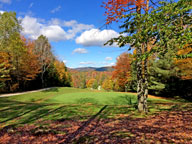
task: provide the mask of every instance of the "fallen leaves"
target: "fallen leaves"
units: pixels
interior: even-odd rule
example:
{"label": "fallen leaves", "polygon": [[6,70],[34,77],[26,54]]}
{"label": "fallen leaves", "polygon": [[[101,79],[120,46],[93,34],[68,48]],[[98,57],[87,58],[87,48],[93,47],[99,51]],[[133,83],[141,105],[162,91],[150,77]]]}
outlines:
{"label": "fallen leaves", "polygon": [[83,128],[79,129],[87,121],[73,120],[68,120],[64,119],[59,121],[52,121],[40,122],[36,125],[24,125],[24,126],[12,129],[10,126],[5,129],[0,131],[0,143],[4,144],[13,143],[40,143],[38,144],[47,143],[58,143],[63,142],[67,139],[74,133],[75,133],[79,130],[81,131],[73,138],[73,142],[84,143],[192,143],[192,110],[175,110],[173,111],[164,111],[156,115],[151,116],[147,118],[131,118],[126,115],[120,115],[120,117],[113,119],[112,118],[104,119],[96,118]]}

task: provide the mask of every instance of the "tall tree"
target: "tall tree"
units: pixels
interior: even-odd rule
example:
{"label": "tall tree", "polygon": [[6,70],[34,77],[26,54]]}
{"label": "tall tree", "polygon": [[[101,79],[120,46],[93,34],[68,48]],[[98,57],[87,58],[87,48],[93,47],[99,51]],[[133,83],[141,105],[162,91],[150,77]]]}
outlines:
{"label": "tall tree", "polygon": [[8,60],[8,56],[7,53],[1,52],[0,53],[0,89],[5,87],[5,81],[10,80],[10,74],[9,76],[10,69],[10,65]]}
{"label": "tall tree", "polygon": [[[14,68],[11,62],[12,60],[13,49],[10,46],[11,43],[9,42],[12,41],[13,43],[13,38],[18,35],[18,34],[21,30],[21,26],[20,26],[19,22],[16,17],[16,13],[12,12],[5,12],[2,14],[0,14],[0,54],[1,60],[2,60],[0,64],[1,66],[1,70],[0,77],[4,79],[1,79],[1,81],[3,80],[10,81],[10,72],[15,69]],[[8,88],[8,86],[4,87],[7,88]]]}
{"label": "tall tree", "polygon": [[[137,15],[134,15],[134,19],[133,17],[135,23],[131,26],[132,30],[128,32],[128,27],[129,27],[127,23],[121,27],[126,27],[125,33],[126,31],[132,35],[132,34],[133,28],[135,33],[139,34],[143,31],[142,30],[140,26],[141,13],[142,9],[144,10],[144,14],[148,15],[149,5],[149,0],[109,0],[106,2],[104,2],[105,7],[107,10],[105,14],[107,15],[107,24],[111,23],[113,21],[118,21],[119,18],[125,17],[124,14],[131,10],[132,12],[135,8],[135,11]],[[144,66],[141,60],[142,55],[142,51],[146,52],[147,51],[148,41],[144,41],[139,38],[133,38],[135,42],[130,45],[136,48],[136,56],[137,80],[137,84],[138,104],[138,110],[141,111],[147,112],[147,107],[148,87],[147,68],[147,59],[145,56],[144,62]],[[118,43],[120,47],[125,45],[126,43],[122,40]],[[128,19],[124,21],[126,22],[130,22],[128,21],[132,18],[126,18]],[[144,67],[144,76],[142,73]],[[136,29],[132,27],[137,27],[137,29]]]}
{"label": "tall tree", "polygon": [[174,58],[176,54],[174,50],[168,49],[168,50],[165,54],[159,55],[159,56],[155,58],[150,60],[149,75],[149,89],[155,93],[156,94],[168,94],[168,91],[171,91],[170,86],[174,84],[175,84],[174,80],[178,74],[178,68],[175,63]]}
{"label": "tall tree", "polygon": [[39,62],[41,69],[41,77],[42,87],[45,87],[44,79],[44,75],[46,71],[49,67],[54,58],[54,57],[51,50],[51,46],[48,40],[45,36],[41,35],[42,36],[39,36],[37,40],[35,42],[35,54],[38,54],[39,56]]}
{"label": "tall tree", "polygon": [[[176,43],[181,47],[187,42],[191,41],[191,30],[188,28],[184,28],[183,25],[187,23],[190,24],[191,22],[191,16],[190,11],[191,7],[188,0],[181,0],[175,3],[161,3],[161,6],[153,10],[149,13],[148,9],[149,7],[149,1],[139,1],[119,0],[111,0],[108,2],[117,2],[113,9],[116,10],[116,5],[123,5],[129,6],[129,4],[135,4],[136,8],[136,13],[132,13],[125,15],[121,15],[122,18],[125,18],[124,24],[120,27],[126,29],[121,33],[126,33],[126,36],[122,35],[107,42],[111,45],[114,41],[121,47],[129,44],[131,47],[136,49],[136,56],[137,78],[137,82],[138,104],[138,110],[143,112],[147,112],[147,104],[148,86],[147,59],[150,54],[156,52],[166,52],[167,47],[174,47]],[[148,44],[151,39],[155,39],[154,45],[156,46],[147,53],[148,48]],[[109,12],[114,10],[109,9],[108,8]],[[145,12],[141,12],[143,8]],[[124,12],[123,10],[120,11]]]}
{"label": "tall tree", "polygon": [[0,12],[0,50],[2,51],[6,51],[8,47],[6,46],[9,44],[9,40],[10,36],[16,33],[20,33],[21,29],[22,29],[18,20],[16,17],[16,13],[14,12],[4,12],[2,15]]}
{"label": "tall tree", "polygon": [[126,87],[131,81],[131,66],[133,55],[131,54],[126,53],[122,53],[117,59],[116,65],[112,68],[114,68],[114,70],[112,74],[112,79],[116,80],[116,84],[117,82],[119,86],[119,90],[122,91],[127,91],[127,87]]}

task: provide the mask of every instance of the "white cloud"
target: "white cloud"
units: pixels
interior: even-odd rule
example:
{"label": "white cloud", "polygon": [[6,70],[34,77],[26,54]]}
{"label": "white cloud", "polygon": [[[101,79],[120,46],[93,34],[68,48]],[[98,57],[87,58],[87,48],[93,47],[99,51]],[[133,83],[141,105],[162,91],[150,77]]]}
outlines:
{"label": "white cloud", "polygon": [[0,2],[10,4],[11,2],[11,0],[0,0]]}
{"label": "white cloud", "polygon": [[110,63],[106,64],[106,66],[114,66],[116,64],[114,63]]}
{"label": "white cloud", "polygon": [[63,63],[66,64],[67,62],[67,60],[63,60]]}
{"label": "white cloud", "polygon": [[3,14],[4,12],[5,11],[1,11],[0,9],[0,14]]}
{"label": "white cloud", "polygon": [[88,61],[86,62],[81,62],[78,64],[83,65],[95,65],[95,63],[93,62]]}
{"label": "white cloud", "polygon": [[54,13],[58,12],[61,8],[61,6],[59,6],[57,7],[50,11],[52,12],[50,13]]}
{"label": "white cloud", "polygon": [[116,64],[112,62],[111,63],[109,62],[104,61],[104,62],[99,63],[103,65],[101,66],[114,66]]}
{"label": "white cloud", "polygon": [[[73,39],[78,33],[91,28],[94,26],[92,25],[79,24],[78,22],[74,21],[73,20],[74,25],[70,26],[71,23],[72,25],[72,21],[64,21],[57,19],[52,19],[51,21],[47,22],[41,19],[38,19],[30,16],[26,16],[23,18],[19,18],[22,20],[21,24],[24,29],[23,32],[23,34],[28,35],[30,38],[35,39],[41,34],[46,36],[51,41],[61,41],[66,40]],[[63,27],[67,27],[68,30],[66,32]]]}
{"label": "white cloud", "polygon": [[43,24],[40,24],[37,19],[38,18],[34,18],[29,16],[25,16],[22,20],[21,24],[24,29],[23,32],[23,34],[28,35],[30,38],[35,39],[40,35],[41,35],[41,29],[44,27]]}
{"label": "white cloud", "polygon": [[107,61],[111,61],[112,59],[112,57],[106,57],[105,60]]}
{"label": "white cloud", "polygon": [[66,40],[67,39],[66,35],[67,35],[65,31],[59,26],[55,25],[50,25],[52,26],[46,26],[42,28],[41,33],[50,39],[50,40],[55,41]]}
{"label": "white cloud", "polygon": [[112,38],[118,37],[119,35],[119,33],[118,33],[113,30],[104,30],[100,31],[99,29],[92,29],[87,31],[86,31],[81,34],[77,39],[76,37],[76,43],[79,44],[83,45],[84,46],[104,46],[104,42],[105,43]]}
{"label": "white cloud", "polygon": [[63,22],[63,26],[69,27],[73,27],[78,24],[77,21],[73,20],[69,21],[65,21]]}
{"label": "white cloud", "polygon": [[89,52],[85,49],[83,48],[78,48],[72,51],[74,52],[72,52],[73,54],[76,53],[84,54]]}
{"label": "white cloud", "polygon": [[94,26],[95,25],[90,25],[78,23],[76,20],[65,21],[59,20],[61,19],[54,18],[53,20],[52,18],[49,22],[50,26],[51,25],[53,24],[58,25],[62,27],[67,27],[71,28],[67,31],[68,35],[68,39],[71,39],[75,37],[76,35],[77,34],[86,30],[89,30],[93,28]]}

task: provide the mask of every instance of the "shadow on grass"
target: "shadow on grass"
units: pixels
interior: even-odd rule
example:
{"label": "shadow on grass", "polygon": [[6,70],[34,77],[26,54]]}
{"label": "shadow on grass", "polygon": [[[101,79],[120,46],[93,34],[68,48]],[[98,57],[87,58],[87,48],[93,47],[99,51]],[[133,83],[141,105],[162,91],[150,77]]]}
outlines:
{"label": "shadow on grass", "polygon": [[[92,121],[96,119],[96,117],[100,115],[107,107],[107,105],[105,105],[105,106],[101,108],[99,112],[94,115],[89,119],[82,124],[83,125],[79,127],[76,131],[69,135],[63,143],[71,143],[72,142],[75,137],[76,139],[76,136],[80,134],[87,126],[88,128],[88,126]],[[98,123],[100,121],[97,121],[97,125]],[[91,128],[91,131],[95,128],[95,126],[92,130]]]}
{"label": "shadow on grass", "polygon": [[92,98],[81,98],[77,100],[76,103],[79,104],[88,104],[86,103],[94,104],[98,104],[99,103],[96,99]]}
{"label": "shadow on grass", "polygon": [[135,105],[137,100],[135,96],[127,95],[123,95],[115,98],[113,98],[110,100],[108,100],[112,102],[109,102],[115,105]]}
{"label": "shadow on grass", "polygon": [[[84,129],[94,120],[95,121],[94,126],[89,127],[90,131],[94,130],[97,126],[97,123],[99,123],[99,119],[108,119],[113,118],[117,119],[120,118],[124,118],[131,115],[135,115],[137,111],[134,106],[135,99],[129,96],[124,95],[120,98],[125,105],[96,105],[98,104],[93,105],[85,104],[86,103],[98,103],[92,99],[81,99],[80,104],[73,105],[53,104],[40,103],[22,102],[11,100],[7,98],[0,98],[0,121],[1,125],[0,129],[5,126],[12,127],[25,124],[34,124],[38,126],[41,122],[49,120],[58,121],[73,120],[82,121],[86,121],[79,128],[77,132],[70,135],[67,141],[72,141],[71,137],[78,135]],[[175,111],[185,109],[185,107],[181,107],[182,104],[170,103],[160,103],[158,104],[149,102],[149,104],[151,111],[150,113],[165,111],[169,112],[170,111]],[[192,110],[192,106],[186,104],[189,108],[189,110]]]}
{"label": "shadow on grass", "polygon": [[59,92],[59,89],[56,87],[52,88],[51,88],[47,90],[41,91],[44,92],[46,93],[47,92]]}
{"label": "shadow on grass", "polygon": [[[16,124],[15,125],[23,123],[24,124],[25,124],[33,120],[37,120],[41,114],[46,112],[45,111],[49,111],[48,106],[50,106],[50,104],[46,104],[30,103],[21,102],[10,100],[6,98],[1,98],[0,101],[0,122],[1,124],[10,125],[12,123]],[[23,121],[24,119],[28,119],[27,121]],[[33,114],[36,113],[38,114],[32,115],[30,114]],[[33,118],[31,117],[30,116],[30,115],[33,116]],[[40,111],[41,110],[42,110],[44,111]],[[40,112],[42,113],[39,113]]]}

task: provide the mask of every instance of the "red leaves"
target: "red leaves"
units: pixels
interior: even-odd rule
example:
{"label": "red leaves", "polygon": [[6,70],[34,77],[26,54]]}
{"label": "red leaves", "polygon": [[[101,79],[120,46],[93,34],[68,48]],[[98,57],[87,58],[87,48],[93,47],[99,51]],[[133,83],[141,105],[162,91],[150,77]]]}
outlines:
{"label": "red leaves", "polygon": [[[118,114],[118,119],[112,118],[98,118],[94,119],[76,135],[71,143],[106,143],[144,143],[192,143],[192,116],[191,107],[189,103],[189,110],[165,111],[149,117],[145,118],[133,118],[129,115],[121,113]],[[30,125],[28,124],[22,127],[17,128],[12,131],[11,132],[8,128],[0,131],[0,143],[60,143],[64,142],[67,138],[78,130],[88,119],[85,118],[84,121],[76,119],[71,120],[57,121],[46,121],[46,126],[42,127],[43,122],[39,122],[35,125]],[[111,108],[111,109],[119,112],[120,107],[116,107],[115,109]],[[36,129],[42,133],[36,134]],[[108,108],[107,115],[110,111]],[[41,126],[37,127],[39,123]],[[123,107],[126,109],[128,107]]]}
{"label": "red leaves", "polygon": [[106,10],[105,15],[107,16],[106,23],[107,24],[112,23],[112,21],[116,21],[117,22],[120,17],[127,12],[131,10],[132,11],[137,7],[139,7],[145,9],[146,5],[146,0],[108,0],[107,2],[103,2],[102,8],[103,6]]}

